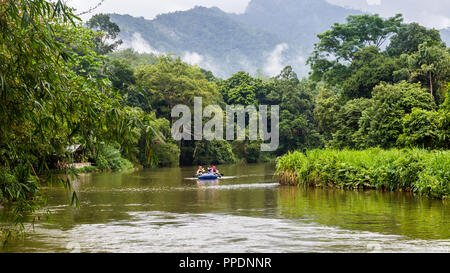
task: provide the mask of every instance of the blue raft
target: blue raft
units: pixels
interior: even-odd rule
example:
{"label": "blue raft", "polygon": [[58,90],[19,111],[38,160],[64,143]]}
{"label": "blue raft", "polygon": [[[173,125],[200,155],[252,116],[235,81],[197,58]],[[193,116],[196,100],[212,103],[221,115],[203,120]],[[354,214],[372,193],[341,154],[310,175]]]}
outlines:
{"label": "blue raft", "polygon": [[201,180],[217,180],[218,178],[218,176],[213,174],[206,174],[199,176],[198,179]]}

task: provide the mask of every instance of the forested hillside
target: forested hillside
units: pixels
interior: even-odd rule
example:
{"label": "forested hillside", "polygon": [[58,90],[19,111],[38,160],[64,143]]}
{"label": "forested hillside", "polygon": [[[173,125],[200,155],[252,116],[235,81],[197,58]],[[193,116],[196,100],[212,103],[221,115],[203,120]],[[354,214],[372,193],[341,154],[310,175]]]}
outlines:
{"label": "forested hillside", "polygon": [[125,46],[143,49],[157,53],[175,53],[192,64],[197,64],[221,77],[227,77],[240,70],[248,71],[255,75],[258,71],[270,76],[275,76],[285,65],[291,65],[299,75],[304,76],[308,73],[305,62],[317,40],[317,34],[326,30],[335,22],[344,22],[346,17],[351,14],[360,14],[361,12],[332,5],[323,0],[284,0],[282,5],[276,0],[252,0],[245,13],[239,15],[226,13],[217,8],[211,8],[197,7],[187,11],[182,11],[160,15],[151,21],[126,15],[110,14],[111,20],[119,25],[121,31],[120,38],[125,41]]}
{"label": "forested hillside", "polygon": [[136,35],[140,35],[145,43],[157,52],[166,53],[175,53],[191,63],[199,64],[206,69],[214,71],[221,76],[225,76],[240,70],[254,70],[259,67],[263,67],[265,58],[282,40],[272,34],[245,25],[231,19],[227,14],[216,8],[197,7],[185,12],[178,12],[161,15],[153,20],[146,20],[142,18],[136,18],[126,15],[111,14],[111,20],[119,25],[121,29],[121,39],[129,43],[136,39]]}

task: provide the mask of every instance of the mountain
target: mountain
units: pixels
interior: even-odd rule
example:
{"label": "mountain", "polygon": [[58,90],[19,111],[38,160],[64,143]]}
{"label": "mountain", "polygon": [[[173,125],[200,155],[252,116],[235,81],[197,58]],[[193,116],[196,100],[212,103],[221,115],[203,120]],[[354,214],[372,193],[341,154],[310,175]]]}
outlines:
{"label": "mountain", "polygon": [[349,9],[333,5],[324,0],[252,0],[249,4],[244,14],[234,15],[235,19],[246,24],[259,28],[278,35],[283,39],[287,41],[293,41],[302,44],[306,47],[311,48],[316,41],[317,34],[322,33],[328,29],[333,23],[338,22],[342,23],[348,15],[352,15],[361,14],[361,11]]}
{"label": "mountain", "polygon": [[160,15],[151,21],[143,18],[137,18],[127,15],[110,14],[111,20],[119,25],[121,29],[120,38],[125,41],[125,46],[131,46],[142,51],[149,51],[155,53],[174,53],[180,56],[186,61],[194,64],[198,64],[203,68],[213,71],[217,75],[225,77],[240,70],[248,70],[253,71],[258,67],[262,67],[264,58],[281,40],[277,36],[243,24],[234,20],[224,12],[217,8],[196,7],[191,10]]}
{"label": "mountain", "polygon": [[242,70],[248,71],[254,74],[259,70],[265,74],[271,76],[278,74],[284,66],[291,65],[300,76],[306,75],[308,71],[305,63],[317,39],[317,34],[325,31],[335,22],[344,22],[347,16],[353,14],[361,14],[361,11],[344,8],[330,4],[325,0],[252,0],[243,14],[236,14],[226,13],[217,8],[196,7],[190,10],[170,13],[159,15],[152,20],[137,18],[128,15],[110,14],[111,20],[119,25],[121,29],[120,37],[124,42],[124,47],[131,47],[139,51],[158,53],[175,53],[191,64],[197,64],[201,67],[212,71],[216,75],[223,78]]}

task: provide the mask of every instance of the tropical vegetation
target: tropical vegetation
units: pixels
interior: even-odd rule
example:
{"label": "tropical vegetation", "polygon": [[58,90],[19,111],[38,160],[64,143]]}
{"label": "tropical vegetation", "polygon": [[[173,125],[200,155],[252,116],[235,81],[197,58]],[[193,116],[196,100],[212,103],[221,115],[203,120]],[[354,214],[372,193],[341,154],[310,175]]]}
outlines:
{"label": "tropical vegetation", "polygon": [[428,197],[442,199],[447,199],[450,195],[450,151],[430,151],[418,149],[400,149],[383,150],[379,148],[372,148],[367,150],[312,150],[305,153],[297,152],[289,153],[278,159],[277,164],[277,173],[280,183],[288,185],[306,185],[316,187],[335,187],[345,189],[366,189],[410,191]]}
{"label": "tropical vegetation", "polygon": [[[176,55],[141,54],[130,50],[120,50],[119,27],[105,14],[97,14],[84,24],[63,1],[29,0],[7,0],[0,2],[0,205],[2,235],[6,238],[23,229],[23,223],[33,218],[45,200],[40,190],[45,183],[60,182],[70,190],[70,177],[79,173],[69,166],[74,162],[90,162],[94,166],[84,171],[114,171],[140,167],[153,167],[187,165],[266,162],[279,156],[277,164],[280,182],[292,184],[335,185],[346,188],[402,189],[437,198],[447,198],[449,193],[450,84],[450,49],[442,42],[439,32],[414,24],[405,24],[401,15],[385,19],[375,15],[350,15],[345,23],[334,23],[328,31],[318,35],[319,40],[308,60],[312,70],[308,78],[299,78],[292,66],[286,66],[274,77],[240,71],[223,80],[208,70],[184,62]],[[175,141],[171,135],[171,109],[178,104],[193,105],[194,97],[202,97],[204,105],[280,105],[280,147],[274,152],[260,152],[261,140]],[[73,191],[71,203],[77,205],[77,195]]]}

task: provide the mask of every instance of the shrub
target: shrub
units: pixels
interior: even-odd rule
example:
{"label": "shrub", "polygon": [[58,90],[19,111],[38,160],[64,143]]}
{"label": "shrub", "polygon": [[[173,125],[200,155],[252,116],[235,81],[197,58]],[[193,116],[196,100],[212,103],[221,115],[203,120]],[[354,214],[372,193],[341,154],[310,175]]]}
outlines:
{"label": "shrub", "polygon": [[277,159],[277,176],[281,184],[297,185],[302,184],[306,185],[338,187],[345,189],[364,189],[399,190],[412,191],[416,193],[434,198],[447,198],[450,194],[450,151],[429,151],[416,149],[408,150],[384,150],[377,148],[362,151],[340,150],[315,150],[309,151],[305,154],[298,152],[290,153]]}
{"label": "shrub", "polygon": [[411,147],[415,147],[433,149],[450,149],[450,112],[445,110],[435,111],[429,111],[418,109],[414,109],[412,113],[403,117],[403,133],[399,138],[397,142],[399,145],[403,145]]}
{"label": "shrub", "polygon": [[171,143],[158,143],[153,145],[152,146],[152,150],[156,155],[157,161],[159,166],[177,166],[179,165],[180,155],[180,151],[179,147],[175,144]]}
{"label": "shrub", "polygon": [[106,146],[101,149],[98,154],[96,159],[96,163],[99,170],[110,170],[117,171],[129,169],[133,168],[133,164],[128,160],[122,157],[121,153],[118,149],[111,146]]}
{"label": "shrub", "polygon": [[235,155],[233,154],[232,147],[230,143],[224,140],[215,140],[211,141],[201,141],[197,142],[195,147],[194,154],[193,164],[220,164],[235,163],[236,161]]}

